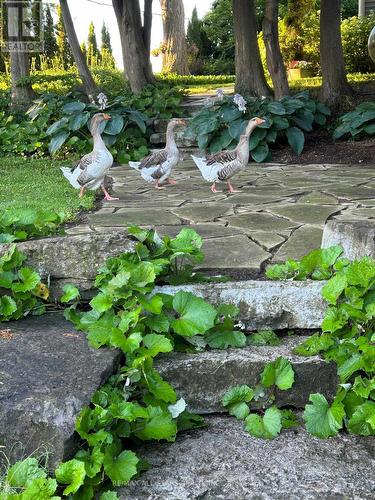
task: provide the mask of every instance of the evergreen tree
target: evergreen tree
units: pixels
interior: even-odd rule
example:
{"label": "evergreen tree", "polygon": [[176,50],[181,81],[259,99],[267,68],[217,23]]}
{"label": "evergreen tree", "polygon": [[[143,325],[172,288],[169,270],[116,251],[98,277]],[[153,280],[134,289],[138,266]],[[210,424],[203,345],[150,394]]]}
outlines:
{"label": "evergreen tree", "polygon": [[187,28],[187,34],[186,38],[189,45],[195,45],[201,52],[202,46],[202,21],[199,20],[197,10],[194,6],[191,19],[189,21]]}
{"label": "evergreen tree", "polygon": [[112,54],[112,50],[111,41],[110,35],[108,29],[105,24],[104,21],[101,30],[101,50],[105,49],[111,54]]}
{"label": "evergreen tree", "polygon": [[68,40],[64,24],[62,17],[61,7],[62,6],[58,5],[57,10],[58,17],[58,21],[56,27],[57,36],[56,37],[57,41],[58,53],[61,63],[61,65],[65,70],[73,64],[73,57],[71,49]]}
{"label": "evergreen tree", "polygon": [[81,50],[86,60],[87,60],[87,50],[86,43],[83,41],[80,46],[81,48]]}
{"label": "evergreen tree", "polygon": [[99,52],[96,38],[95,29],[93,22],[91,21],[89,26],[89,30],[87,42],[87,55],[88,65],[91,66],[96,66],[98,62],[99,56]]}
{"label": "evergreen tree", "polygon": [[56,54],[58,50],[56,39],[53,19],[49,5],[48,4],[44,12],[44,51],[45,55],[48,59],[52,59]]}

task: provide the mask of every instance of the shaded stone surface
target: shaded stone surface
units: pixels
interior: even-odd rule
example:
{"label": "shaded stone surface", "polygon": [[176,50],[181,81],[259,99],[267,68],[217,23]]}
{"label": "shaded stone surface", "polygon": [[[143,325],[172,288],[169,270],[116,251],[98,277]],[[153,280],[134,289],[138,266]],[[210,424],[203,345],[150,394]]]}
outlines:
{"label": "shaded stone surface", "polygon": [[297,222],[291,221],[285,218],[278,217],[267,213],[254,212],[246,214],[226,217],[224,219],[228,222],[229,226],[241,228],[244,232],[260,230],[280,230],[298,227],[300,224]]}
{"label": "shaded stone surface", "polygon": [[164,286],[155,289],[167,293],[174,294],[181,289],[191,292],[195,295],[204,298],[216,306],[222,303],[229,303],[238,307],[240,311],[239,316],[248,330],[253,330],[269,328],[276,329],[298,328],[303,329],[312,329],[320,327],[327,306],[320,293],[325,282],[311,281],[274,281],[248,280],[247,281],[220,283],[211,283],[175,286]]}
{"label": "shaded stone surface", "polygon": [[[246,384],[252,387],[259,383],[259,377],[266,363],[274,360],[281,356],[288,358],[293,365],[295,380],[293,387],[287,391],[275,390],[276,402],[278,406],[292,406],[296,408],[303,408],[307,402],[310,394],[318,392],[325,394],[328,399],[332,399],[336,393],[338,381],[336,366],[332,363],[328,363],[317,357],[303,357],[292,354],[292,349],[303,341],[306,337],[283,338],[281,346],[255,346],[239,349],[218,350],[208,351],[196,354],[175,353],[168,355],[162,356],[156,360],[155,366],[164,378],[171,383],[177,391],[186,401],[190,410],[201,414],[223,412],[221,400],[226,391],[236,385]],[[256,407],[262,407],[262,402],[258,401],[251,404]]]}
{"label": "shaded stone surface", "polygon": [[283,262],[289,258],[298,260],[311,251],[321,246],[322,236],[323,230],[318,227],[310,225],[304,225],[294,231],[287,241],[277,251],[273,258],[273,262]]}
{"label": "shaded stone surface", "polygon": [[138,225],[151,224],[155,225],[158,224],[180,224],[180,218],[175,215],[165,208],[165,210],[154,208],[143,208],[128,208],[125,213],[102,214],[94,214],[89,217],[89,222],[94,225],[110,227],[114,227],[118,226],[123,227],[134,224]]}
{"label": "shaded stone surface", "polygon": [[297,203],[310,204],[315,204],[313,205],[320,204],[327,205],[331,204],[335,205],[338,204],[338,200],[334,196],[319,192],[320,191],[313,191],[309,193],[300,197],[297,201]]}
{"label": "shaded stone surface", "polygon": [[251,437],[243,428],[243,423],[231,417],[221,416],[206,417],[207,428],[187,432],[180,435],[176,442],[145,446],[141,451],[141,456],[149,461],[152,467],[138,479],[131,482],[129,486],[118,491],[121,500],[251,500],[336,500],[353,499],[370,500],[374,497],[375,479],[368,471],[374,468],[375,439],[342,434],[334,438],[324,440],[311,436],[302,428],[283,430],[280,436],[273,440],[264,440]]}
{"label": "shaded stone surface", "polygon": [[175,214],[181,218],[189,220],[194,223],[201,222],[207,222],[227,214],[233,212],[230,205],[226,204],[214,203],[206,204],[204,208],[198,204],[190,204],[190,203],[176,209],[172,209]]}
{"label": "shaded stone surface", "polygon": [[49,454],[49,465],[52,467],[62,460],[70,458],[76,447],[74,432],[76,419],[83,406],[89,403],[94,392],[117,368],[120,358],[119,351],[104,349],[97,350],[89,347],[84,333],[75,331],[71,324],[63,319],[62,315],[54,313],[38,317],[29,318],[15,322],[3,323],[2,327],[10,330],[10,338],[0,337],[0,445],[8,458],[18,459],[37,450],[42,453],[47,450]]}
{"label": "shaded stone surface", "polygon": [[256,231],[248,233],[250,238],[260,245],[264,247],[268,250],[270,250],[276,246],[281,244],[285,242],[286,238],[274,232],[266,231]]}
{"label": "shaded stone surface", "polygon": [[314,205],[298,203],[299,204],[283,205],[276,205],[271,207],[267,207],[267,211],[268,211],[276,215],[282,216],[300,223],[324,225],[328,217],[332,214],[340,211],[341,207],[332,205],[324,206],[326,205]]}
{"label": "shaded stone surface", "polygon": [[343,247],[345,256],[352,260],[359,259],[366,256],[370,256],[375,258],[375,220],[342,221],[340,217],[328,221],[323,232],[322,247],[327,247],[335,245],[340,245]]}

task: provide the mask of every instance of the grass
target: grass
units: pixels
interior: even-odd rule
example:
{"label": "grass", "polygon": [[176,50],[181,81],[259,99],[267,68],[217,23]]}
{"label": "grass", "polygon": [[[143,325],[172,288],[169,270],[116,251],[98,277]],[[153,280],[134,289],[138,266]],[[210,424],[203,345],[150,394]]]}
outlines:
{"label": "grass", "polygon": [[0,211],[9,208],[28,208],[52,210],[65,213],[65,221],[73,221],[80,211],[92,208],[94,204],[95,192],[88,192],[81,200],[78,196],[78,191],[71,187],[60,171],[60,166],[67,165],[67,161],[57,161],[49,159],[26,159],[18,157],[6,157],[0,159]]}

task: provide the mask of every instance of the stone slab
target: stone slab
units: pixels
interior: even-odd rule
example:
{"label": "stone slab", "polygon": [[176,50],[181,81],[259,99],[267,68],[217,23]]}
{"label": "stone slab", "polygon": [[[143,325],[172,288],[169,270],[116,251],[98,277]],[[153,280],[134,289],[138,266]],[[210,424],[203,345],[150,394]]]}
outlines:
{"label": "stone slab", "polygon": [[[181,222],[180,218],[173,214],[168,209],[146,208],[130,208],[124,213],[117,213],[105,215],[95,214],[89,216],[90,223],[95,226],[116,227],[125,227],[130,225],[151,224],[180,224]],[[157,201],[154,202],[157,206]]]}
{"label": "stone slab", "polygon": [[375,483],[374,475],[368,472],[374,468],[375,440],[370,437],[361,437],[344,434],[325,440],[313,437],[302,428],[285,430],[275,440],[263,440],[252,437],[243,429],[243,423],[232,417],[222,416],[206,417],[207,428],[190,431],[180,434],[175,443],[148,444],[140,450],[140,455],[150,463],[152,468],[118,492],[121,500],[285,500],[342,500],[346,499],[370,500],[374,499]]}
{"label": "stone slab", "polygon": [[97,350],[89,347],[83,332],[75,331],[71,324],[63,319],[61,315],[56,313],[37,317],[29,318],[15,322],[3,323],[0,328],[9,329],[10,335],[0,337],[0,447],[9,458],[17,459],[35,452],[49,452],[49,466],[53,467],[60,461],[71,457],[76,448],[74,432],[76,419],[83,406],[89,403],[94,392],[116,369],[120,360],[119,351],[104,349]]}
{"label": "stone slab", "polygon": [[375,258],[375,220],[342,221],[341,218],[336,218],[327,222],[323,231],[322,248],[341,244],[344,249],[344,255],[351,260],[359,259],[366,256],[370,256]]}
{"label": "stone slab", "polygon": [[277,205],[264,207],[266,211],[273,214],[306,224],[318,224],[323,225],[329,216],[340,211],[342,207],[333,205],[316,205],[297,203],[296,204],[284,205],[279,204]]}
{"label": "stone slab", "polygon": [[297,229],[296,229],[286,242],[281,246],[272,259],[273,262],[283,262],[289,258],[298,260],[311,251],[317,248],[320,248],[322,239],[323,229],[307,224]]}
{"label": "stone slab", "polygon": [[320,327],[327,306],[320,293],[325,282],[313,281],[273,281],[247,280],[243,281],[220,283],[211,283],[176,286],[165,286],[155,289],[167,293],[174,294],[180,290],[185,290],[204,298],[214,305],[218,305],[222,303],[230,303],[238,307],[240,311],[239,316],[248,330],[253,330],[270,328],[275,329],[315,329]]}
{"label": "stone slab", "polygon": [[279,217],[266,213],[253,212],[245,214],[225,217],[225,219],[231,227],[236,227],[240,228],[245,232],[250,231],[267,230],[271,231],[280,230],[298,227],[300,223],[288,220],[288,219]]}
{"label": "stone slab", "polygon": [[[293,387],[286,391],[275,390],[276,404],[280,407],[285,406],[297,408],[303,408],[307,402],[310,394],[318,392],[325,394],[328,399],[332,399],[336,393],[338,381],[336,365],[332,363],[328,363],[317,357],[303,357],[292,354],[292,349],[308,337],[290,337],[282,340],[282,344],[278,346],[252,346],[246,348],[208,351],[197,354],[175,353],[171,355],[162,356],[155,361],[155,366],[161,375],[173,385],[179,395],[186,400],[189,410],[202,414],[224,412],[221,400],[226,391],[233,386],[246,384],[253,387],[259,382],[259,377],[266,363],[274,360],[281,356],[288,358],[293,365],[295,380]],[[262,407],[262,401],[256,401],[253,406]]]}
{"label": "stone slab", "polygon": [[275,232],[265,231],[256,231],[248,233],[250,238],[263,247],[269,251],[275,247],[285,242],[286,238],[281,236]]}
{"label": "stone slab", "polygon": [[233,213],[231,205],[218,203],[209,203],[205,204],[197,203],[188,203],[181,207],[177,208],[172,208],[171,211],[175,214],[182,219],[185,219],[195,223],[211,221],[217,218],[227,214]]}

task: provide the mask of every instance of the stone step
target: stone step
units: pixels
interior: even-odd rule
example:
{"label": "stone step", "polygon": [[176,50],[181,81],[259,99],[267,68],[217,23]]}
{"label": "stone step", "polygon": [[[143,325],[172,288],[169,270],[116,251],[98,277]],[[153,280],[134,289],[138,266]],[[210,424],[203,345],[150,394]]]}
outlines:
{"label": "stone step", "polygon": [[210,416],[206,418],[207,428],[185,432],[179,435],[175,443],[150,443],[137,452],[151,464],[151,468],[127,486],[119,490],[119,497],[123,500],[186,500],[191,499],[220,500],[314,500],[319,498],[325,500],[354,499],[369,500],[374,498],[375,478],[369,471],[373,466],[373,458],[375,454],[375,439],[344,434],[325,440],[321,440],[310,435],[302,428],[283,430],[280,436],[273,440],[263,440],[252,437],[243,429],[243,423],[231,417]]}
{"label": "stone step", "polygon": [[[165,133],[167,128],[168,122],[169,124],[170,119],[156,119],[158,120],[154,120],[154,131],[157,133]],[[184,117],[184,121],[185,119],[187,126],[191,118],[189,117]]]}
{"label": "stone step", "polygon": [[76,331],[60,314],[53,313],[37,317],[32,317],[15,322],[3,323],[1,327],[0,344],[0,447],[0,462],[6,457],[13,462],[32,453],[43,454],[48,451],[48,466],[53,467],[63,460],[71,458],[77,447],[76,436],[74,432],[76,419],[83,406],[88,405],[93,394],[116,370],[120,361],[120,354],[118,350],[103,349],[97,350],[89,347],[84,333]]}
{"label": "stone step", "polygon": [[[178,147],[197,147],[197,143],[195,138],[192,138],[184,135],[184,131],[178,131],[175,136],[175,140]],[[150,143],[153,145],[166,145],[166,136],[165,132],[158,132],[150,135]]]}
{"label": "stone step", "polygon": [[[329,399],[333,398],[336,392],[338,381],[335,363],[327,363],[318,356],[308,357],[298,356],[292,353],[293,348],[298,345],[308,337],[300,336],[283,338],[280,346],[254,346],[238,349],[204,351],[196,354],[184,353],[176,353],[162,356],[156,360],[155,366],[162,376],[173,385],[179,395],[186,400],[189,410],[202,414],[222,412],[226,410],[221,406],[221,399],[225,392],[233,386],[245,384],[254,387],[259,381],[259,376],[267,362],[273,361],[280,356],[289,359],[293,366],[295,373],[295,381],[293,387],[287,391],[275,390],[276,402],[279,406],[290,406],[303,409],[311,393],[321,392]],[[262,402],[254,402],[254,407],[260,407]]]}
{"label": "stone step", "polygon": [[174,294],[181,290],[188,291],[207,300],[215,306],[224,303],[229,303],[239,307],[239,318],[244,324],[247,330],[265,329],[269,328],[277,330],[286,329],[319,329],[322,322],[327,305],[321,296],[321,290],[324,282],[310,280],[304,281],[278,281],[256,280],[245,280],[243,281],[233,281],[222,283],[210,283],[175,286],[165,286],[155,289],[164,293]]}

